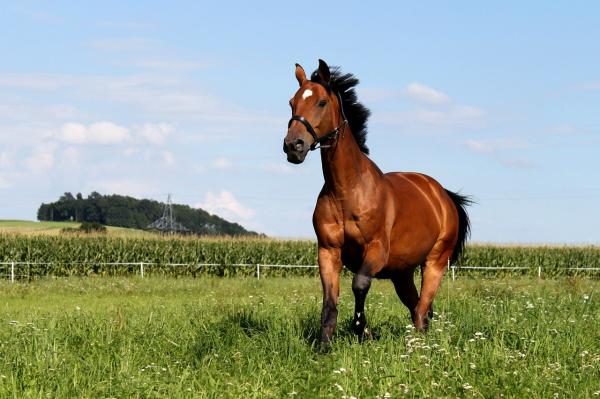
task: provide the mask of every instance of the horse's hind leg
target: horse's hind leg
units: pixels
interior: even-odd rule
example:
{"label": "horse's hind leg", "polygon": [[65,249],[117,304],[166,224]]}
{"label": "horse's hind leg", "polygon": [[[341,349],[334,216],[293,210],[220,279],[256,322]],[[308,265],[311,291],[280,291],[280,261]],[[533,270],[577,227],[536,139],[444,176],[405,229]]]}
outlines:
{"label": "horse's hind leg", "polygon": [[359,272],[354,275],[352,284],[352,288],[355,298],[355,311],[352,323],[352,329],[354,333],[358,335],[361,340],[365,337],[366,322],[365,309],[364,309],[366,297],[371,285],[372,277]]}
{"label": "horse's hind leg", "polygon": [[416,307],[414,322],[415,328],[419,331],[426,331],[429,323],[429,319],[432,315],[432,304],[437,291],[441,283],[447,263],[447,259],[452,254],[452,248],[448,251],[444,251],[441,255],[433,257],[428,257],[423,268],[421,289],[419,301]]}
{"label": "horse's hind leg", "polygon": [[414,270],[415,269],[403,272],[399,275],[392,278],[393,283],[397,294],[402,302],[409,310],[411,315],[411,319],[414,324],[415,318],[415,312],[419,297],[414,281]]}
{"label": "horse's hind leg", "polygon": [[[421,266],[421,292],[423,289],[423,284],[425,280],[423,277],[424,275],[425,262]],[[433,300],[429,307],[428,313],[428,317],[430,320],[433,316]]]}

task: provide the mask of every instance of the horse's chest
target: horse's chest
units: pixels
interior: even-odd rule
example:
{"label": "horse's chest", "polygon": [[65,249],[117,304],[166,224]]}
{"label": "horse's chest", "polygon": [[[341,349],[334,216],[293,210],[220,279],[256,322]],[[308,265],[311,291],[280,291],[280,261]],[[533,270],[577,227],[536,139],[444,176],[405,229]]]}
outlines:
{"label": "horse's chest", "polygon": [[344,237],[346,241],[350,241],[362,245],[366,244],[372,239],[377,227],[372,218],[369,214],[349,214],[344,219]]}
{"label": "horse's chest", "polygon": [[365,226],[358,220],[350,220],[344,222],[344,235],[345,241],[349,241],[361,244],[364,240],[364,232]]}

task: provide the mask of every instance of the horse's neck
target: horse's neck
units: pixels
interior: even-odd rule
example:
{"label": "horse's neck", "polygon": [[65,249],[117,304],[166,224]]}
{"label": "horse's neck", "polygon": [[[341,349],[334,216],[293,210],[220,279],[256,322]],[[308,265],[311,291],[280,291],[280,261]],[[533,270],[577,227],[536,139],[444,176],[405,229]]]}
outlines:
{"label": "horse's neck", "polygon": [[381,173],[377,168],[360,149],[355,139],[349,129],[347,128],[346,132],[338,137],[337,142],[330,148],[321,150],[322,167],[325,183],[329,190],[334,193],[336,197],[344,198],[351,192],[365,183],[364,175],[367,173],[375,172],[376,175]]}

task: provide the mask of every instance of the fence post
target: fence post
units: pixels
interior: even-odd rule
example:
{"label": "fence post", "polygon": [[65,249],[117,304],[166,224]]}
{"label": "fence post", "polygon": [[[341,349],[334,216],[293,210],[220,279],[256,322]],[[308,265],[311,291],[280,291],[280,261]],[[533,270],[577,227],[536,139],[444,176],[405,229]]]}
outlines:
{"label": "fence post", "polygon": [[455,273],[455,265],[451,265],[450,258],[448,258],[448,268],[452,270],[451,271],[452,281],[455,281],[456,278]]}
{"label": "fence post", "polygon": [[11,279],[11,283],[14,283],[15,277],[15,269],[14,271],[15,266],[15,262],[13,260],[11,263],[11,276],[10,274]]}
{"label": "fence post", "polygon": [[141,278],[144,278],[144,262],[140,262],[140,272]]}
{"label": "fence post", "polygon": [[257,264],[256,267],[256,273],[257,279],[260,279],[260,264]]}
{"label": "fence post", "polygon": [[541,278],[541,268],[542,270],[541,266],[538,266],[538,278]]}

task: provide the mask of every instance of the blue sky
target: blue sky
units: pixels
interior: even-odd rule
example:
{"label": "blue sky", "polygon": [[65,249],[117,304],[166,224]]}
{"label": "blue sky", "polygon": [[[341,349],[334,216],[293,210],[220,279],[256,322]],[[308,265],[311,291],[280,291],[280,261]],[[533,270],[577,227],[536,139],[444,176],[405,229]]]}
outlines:
{"label": "blue sky", "polygon": [[54,200],[64,191],[116,193],[163,200],[172,192],[175,202],[198,206],[255,230],[282,237],[313,237],[311,215],[322,180],[319,155],[311,153],[303,165],[287,164],[281,146],[290,112],[287,102],[298,87],[293,73],[295,61],[312,71],[320,58],[360,77],[359,99],[372,110],[368,142],[372,158],[385,171],[419,171],[433,176],[447,188],[472,195],[478,203],[470,209],[474,241],[513,243],[599,243],[600,161],[600,67],[600,4],[593,2],[455,2],[421,3],[307,2],[149,2],[129,4],[122,2],[22,2],[4,3],[0,23],[0,218],[35,219],[38,204]]}

